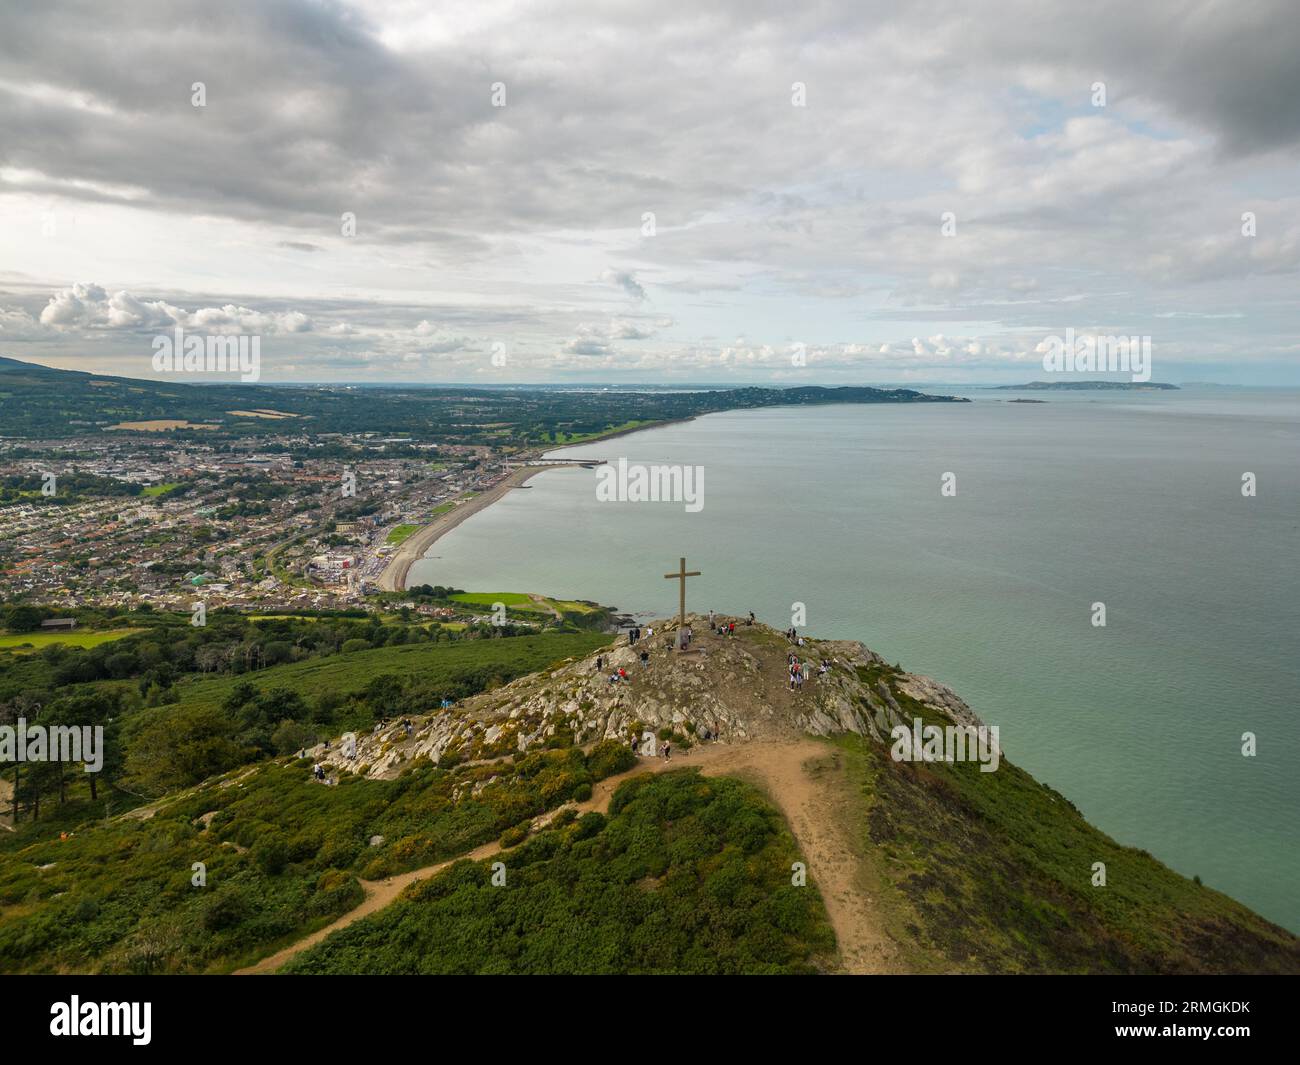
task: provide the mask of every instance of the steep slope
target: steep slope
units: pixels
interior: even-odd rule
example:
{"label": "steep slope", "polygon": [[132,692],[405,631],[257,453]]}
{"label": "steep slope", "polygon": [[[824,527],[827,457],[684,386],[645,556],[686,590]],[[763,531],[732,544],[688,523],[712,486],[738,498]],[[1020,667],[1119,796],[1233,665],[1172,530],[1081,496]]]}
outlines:
{"label": "steep slope", "polygon": [[[337,738],[296,758],[252,765],[152,804],[135,817],[82,825],[70,836],[0,847],[0,968],[6,971],[207,972],[288,967],[312,972],[637,971],[724,972],[1299,972],[1298,940],[1234,901],[1095,830],[1068,801],[1002,757],[992,773],[970,760],[896,761],[890,729],[913,724],[979,728],[971,709],[944,685],[898,670],[858,643],[809,640],[799,647],[768,627],[738,624],[735,636],[716,635],[694,617],[695,642],[687,655],[668,651],[671,625],[638,646],[611,645],[406,721],[387,721],[349,742]],[[672,760],[630,752],[631,739],[671,740]],[[487,891],[494,859],[506,862],[518,892]],[[802,691],[788,687],[787,656],[813,663]],[[190,880],[195,861],[205,864],[208,882],[200,891]],[[807,869],[807,888],[794,883],[795,862]]]}
{"label": "steep slope", "polygon": [[[840,968],[846,971],[1129,972],[1300,972],[1300,940],[1231,899],[1165,867],[1145,852],[1122,846],[1090,825],[1066,798],[1039,783],[1000,754],[992,771],[982,771],[973,747],[966,759],[895,759],[891,730],[918,720],[930,727],[976,730],[983,724],[956,692],[928,678],[902,672],[857,642],[809,640],[799,647],[767,627],[738,625],[734,636],[713,635],[704,619],[691,617],[695,640],[685,656],[666,648],[675,626],[653,625],[655,636],[527,677],[415,724],[409,737],[400,725],[358,738],[355,759],[317,750],[330,768],[386,779],[425,759],[472,764],[528,749],[655,735],[692,748],[682,761],[710,772],[740,772],[763,788],[790,824],[841,940]],[[791,652],[814,667],[802,690],[789,690],[785,661]],[[798,758],[764,758],[761,752],[798,749]],[[622,668],[630,679],[611,684],[609,674]],[[722,749],[747,751],[728,760]]]}

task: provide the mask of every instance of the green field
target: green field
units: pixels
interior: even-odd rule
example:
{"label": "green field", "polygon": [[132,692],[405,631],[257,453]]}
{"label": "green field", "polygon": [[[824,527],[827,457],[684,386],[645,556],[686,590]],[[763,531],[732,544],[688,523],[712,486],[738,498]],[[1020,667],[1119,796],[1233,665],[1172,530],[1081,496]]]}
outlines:
{"label": "green field", "polygon": [[14,650],[20,653],[39,649],[54,644],[72,647],[89,648],[117,640],[145,630],[138,628],[125,628],[103,631],[88,630],[65,632],[52,632],[42,631],[0,635],[0,650]]}
{"label": "green field", "polygon": [[428,686],[457,682],[469,675],[507,680],[542,669],[567,657],[584,655],[612,641],[608,634],[583,632],[579,633],[552,633],[499,639],[398,645],[312,659],[255,672],[182,682],[175,687],[183,707],[218,707],[237,684],[250,683],[259,689],[284,688],[309,698],[327,692],[345,695],[362,689],[377,677],[388,673]]}
{"label": "green field", "polygon": [[590,603],[578,601],[570,601],[554,599],[549,599],[546,601],[562,612],[572,612],[585,614],[589,614],[599,612],[600,608]]}
{"label": "green field", "polygon": [[562,431],[556,431],[545,435],[551,443],[570,445],[600,439],[618,433],[627,432],[642,427],[654,424],[654,420],[644,419],[626,421],[617,425],[612,425],[598,432],[578,433],[570,433]]}
{"label": "green field", "polygon": [[146,487],[141,490],[141,496],[155,497],[159,497],[169,493],[180,486],[178,482],[149,486]]}
{"label": "green field", "polygon": [[399,545],[411,536],[419,527],[417,524],[401,524],[396,526],[387,534],[386,543],[394,545]]}
{"label": "green field", "polygon": [[508,608],[524,610],[541,610],[540,606],[525,593],[506,593],[468,592],[451,595],[451,600],[465,605],[488,610],[492,609],[496,603],[501,603]]}

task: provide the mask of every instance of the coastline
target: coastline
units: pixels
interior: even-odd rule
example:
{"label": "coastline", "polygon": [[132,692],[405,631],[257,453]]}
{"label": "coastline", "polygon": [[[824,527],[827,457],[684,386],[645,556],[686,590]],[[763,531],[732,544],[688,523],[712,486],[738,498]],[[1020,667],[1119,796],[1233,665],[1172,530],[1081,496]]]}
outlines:
{"label": "coastline", "polygon": [[473,515],[485,509],[512,489],[520,486],[537,474],[549,469],[570,468],[566,466],[545,465],[522,467],[488,490],[460,504],[452,510],[438,516],[430,523],[421,527],[401,544],[379,576],[379,589],[388,592],[400,592],[405,590],[407,577],[412,564],[420,559],[435,542]]}
{"label": "coastline", "polygon": [[[464,521],[499,500],[510,490],[521,486],[535,475],[550,469],[571,467],[556,465],[557,459],[550,459],[549,464],[522,467],[492,488],[422,526],[401,544],[379,576],[379,590],[386,592],[404,592],[410,567],[422,558],[433,544]],[[538,457],[545,458],[558,451],[584,447],[639,432],[695,420],[698,414],[623,429],[570,444],[558,444]],[[589,461],[573,459],[572,466],[589,465]]]}
{"label": "coastline", "polygon": [[[485,509],[503,497],[510,489],[521,486],[534,475],[548,469],[569,468],[555,463],[563,457],[549,458],[559,452],[584,447],[637,433],[695,421],[706,414],[693,414],[613,431],[569,444],[558,444],[535,457],[549,459],[549,465],[523,467],[489,490],[424,525],[403,542],[380,574],[378,582],[380,592],[404,592],[411,565],[420,560],[436,541],[473,515]],[[591,461],[574,459],[570,462],[575,466],[588,465]]]}

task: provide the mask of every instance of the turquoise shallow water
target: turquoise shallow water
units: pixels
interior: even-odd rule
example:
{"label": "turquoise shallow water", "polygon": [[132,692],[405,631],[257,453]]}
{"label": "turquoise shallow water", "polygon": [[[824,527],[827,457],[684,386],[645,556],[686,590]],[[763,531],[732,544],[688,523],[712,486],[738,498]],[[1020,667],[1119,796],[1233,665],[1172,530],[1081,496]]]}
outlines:
{"label": "turquoise shallow water", "polygon": [[[447,535],[411,573],[412,580],[490,591],[531,590],[663,615],[675,611],[676,585],[662,579],[681,555],[704,574],[688,583],[688,607],[738,613],[750,610],[782,629],[790,624],[792,603],[805,603],[809,633],[860,640],[903,666],[949,683],[1000,733],[1007,756],[1069,797],[1099,828],[1246,902],[1278,923],[1300,931],[1300,776],[1296,771],[1300,682],[1300,392],[1244,393],[1188,390],[1165,394],[1047,396],[1046,404],[1008,404],[1008,393],[972,392],[973,404],[791,408],[721,414],[575,449],[570,454],[704,466],[704,508],[688,514],[680,503],[597,503],[594,470],[550,470]],[[1258,475],[1258,497],[1241,497],[1242,472]],[[1241,735],[1258,735],[1258,757],[1241,756]],[[1107,627],[1091,626],[1091,603],[1106,603]],[[943,473],[957,474],[957,496],[940,496]]]}

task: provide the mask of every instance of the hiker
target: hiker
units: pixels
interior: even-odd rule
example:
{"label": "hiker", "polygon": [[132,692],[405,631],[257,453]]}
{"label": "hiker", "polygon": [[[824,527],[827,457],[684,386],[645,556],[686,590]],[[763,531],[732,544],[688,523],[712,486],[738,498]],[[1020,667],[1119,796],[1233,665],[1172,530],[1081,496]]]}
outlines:
{"label": "hiker", "polygon": [[631,741],[631,750],[633,754],[639,754],[639,737],[634,734]]}
{"label": "hiker", "polygon": [[670,758],[671,744],[670,740],[665,739],[662,747],[664,760],[668,760]]}
{"label": "hiker", "polygon": [[713,609],[710,609],[708,615],[709,624],[712,629],[715,625],[715,615]]}
{"label": "hiker", "polygon": [[640,659],[643,667],[648,666],[649,657],[650,657],[648,650],[642,650],[640,654]]}
{"label": "hiker", "polygon": [[598,656],[596,660],[595,666],[596,672],[602,672],[604,664],[604,660],[603,656]]}
{"label": "hiker", "polygon": [[624,667],[619,667],[618,672],[618,676],[620,680],[626,682],[627,680],[627,676],[626,671]]}
{"label": "hiker", "polygon": [[754,612],[750,611],[748,614],[748,618],[745,624],[752,626],[756,620]]}
{"label": "hiker", "polygon": [[654,631],[653,626],[647,626],[646,633],[647,639],[651,639],[654,635]]}
{"label": "hiker", "polygon": [[734,620],[728,624],[728,635],[734,635],[735,627]]}
{"label": "hiker", "polygon": [[609,675],[609,684],[617,684],[619,679],[618,673],[614,672]]}

